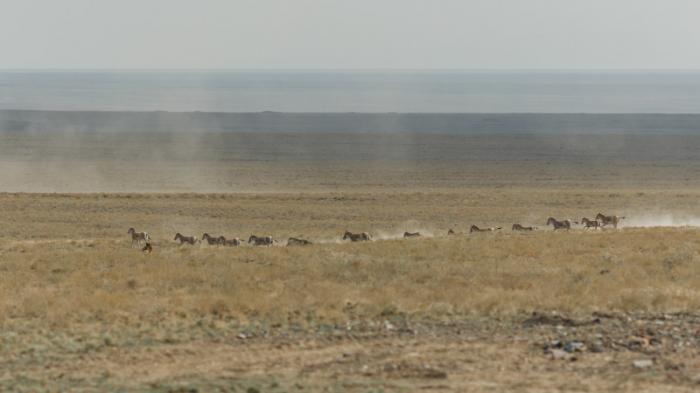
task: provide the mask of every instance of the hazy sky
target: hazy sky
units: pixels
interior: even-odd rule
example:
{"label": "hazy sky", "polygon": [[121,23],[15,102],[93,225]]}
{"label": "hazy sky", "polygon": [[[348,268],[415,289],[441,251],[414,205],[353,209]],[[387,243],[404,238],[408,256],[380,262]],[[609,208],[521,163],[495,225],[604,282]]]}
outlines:
{"label": "hazy sky", "polygon": [[0,0],[0,68],[391,68],[700,68],[700,1],[694,0],[168,0]]}

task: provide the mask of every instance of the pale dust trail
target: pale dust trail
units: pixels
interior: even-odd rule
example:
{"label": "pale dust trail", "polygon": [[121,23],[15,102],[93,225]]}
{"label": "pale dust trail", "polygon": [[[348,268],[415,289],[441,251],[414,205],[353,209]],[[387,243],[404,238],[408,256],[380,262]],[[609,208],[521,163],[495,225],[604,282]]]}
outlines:
{"label": "pale dust trail", "polygon": [[700,217],[695,216],[664,214],[656,214],[654,215],[637,215],[626,218],[622,220],[622,227],[638,227],[642,228],[657,227],[696,227],[700,226]]}

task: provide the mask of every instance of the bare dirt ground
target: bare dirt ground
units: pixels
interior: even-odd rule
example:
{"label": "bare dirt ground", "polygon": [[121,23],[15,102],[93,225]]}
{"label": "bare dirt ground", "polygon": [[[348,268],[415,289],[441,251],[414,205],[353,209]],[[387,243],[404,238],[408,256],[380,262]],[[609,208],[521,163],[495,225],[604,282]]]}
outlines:
{"label": "bare dirt ground", "polygon": [[[399,316],[388,316],[380,323],[353,322],[340,326],[322,325],[313,329],[289,327],[248,329],[243,333],[224,327],[226,320],[203,318],[201,323],[185,327],[192,338],[148,338],[165,333],[158,329],[141,331],[126,342],[113,339],[110,333],[82,339],[76,334],[47,342],[38,339],[17,353],[5,352],[2,365],[5,375],[0,382],[4,390],[55,390],[204,391],[608,391],[696,391],[698,383],[698,318],[685,315],[632,316],[627,315],[602,315],[580,320],[542,316],[510,321],[463,319],[458,322],[407,322]],[[9,331],[5,336],[19,333]]]}
{"label": "bare dirt ground", "polygon": [[[13,391],[529,391],[696,391],[700,385],[700,229],[700,194],[692,152],[695,139],[657,141],[580,139],[539,144],[537,140],[445,139],[383,138],[316,140],[307,136],[289,137],[279,144],[254,143],[242,137],[228,144],[197,142],[197,154],[174,143],[159,147],[148,135],[119,144],[115,158],[102,140],[71,137],[65,141],[4,135],[1,178],[9,191],[92,191],[88,193],[4,193],[0,198],[0,390]],[[248,238],[249,234],[270,235],[282,242],[272,247],[180,246],[172,240],[175,233]],[[553,231],[544,226],[547,216],[577,220],[600,212],[625,216],[622,229]],[[154,251],[148,255],[132,247],[125,231],[131,227],[151,233]],[[375,241],[351,244],[340,239],[345,230],[371,233]],[[302,237],[315,243],[305,247],[284,247],[287,236]],[[514,222],[539,227],[533,233],[513,233],[509,229]],[[492,233],[468,234],[471,225],[504,228]],[[404,231],[423,233],[420,239],[401,239]],[[113,193],[120,188],[144,193]],[[161,159],[149,167],[148,156]],[[161,189],[180,193],[146,193]],[[354,151],[367,155],[353,160]]]}

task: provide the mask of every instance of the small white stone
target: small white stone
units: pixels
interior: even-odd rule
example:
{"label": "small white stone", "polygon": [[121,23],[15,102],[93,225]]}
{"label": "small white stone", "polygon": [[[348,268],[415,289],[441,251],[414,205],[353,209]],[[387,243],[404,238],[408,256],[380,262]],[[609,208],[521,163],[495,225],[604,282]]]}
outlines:
{"label": "small white stone", "polygon": [[633,361],[634,368],[635,367],[639,369],[644,369],[653,366],[653,361],[648,359],[643,359],[641,360],[637,360]]}

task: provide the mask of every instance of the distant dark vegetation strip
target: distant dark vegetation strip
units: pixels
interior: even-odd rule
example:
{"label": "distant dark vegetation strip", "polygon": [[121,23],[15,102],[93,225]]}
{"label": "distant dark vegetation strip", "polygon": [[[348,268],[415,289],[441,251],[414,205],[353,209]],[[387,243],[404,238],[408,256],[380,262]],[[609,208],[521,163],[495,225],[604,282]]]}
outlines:
{"label": "distant dark vegetation strip", "polygon": [[76,112],[0,110],[0,132],[21,132],[25,131],[46,132],[72,131],[77,132],[247,132],[296,133],[300,132],[319,133],[431,133],[435,134],[552,133],[579,134],[690,134],[700,131],[700,114],[466,114],[336,113],[288,113],[266,112],[257,113],[151,112]]}

